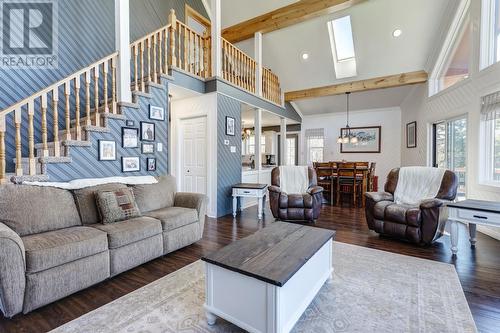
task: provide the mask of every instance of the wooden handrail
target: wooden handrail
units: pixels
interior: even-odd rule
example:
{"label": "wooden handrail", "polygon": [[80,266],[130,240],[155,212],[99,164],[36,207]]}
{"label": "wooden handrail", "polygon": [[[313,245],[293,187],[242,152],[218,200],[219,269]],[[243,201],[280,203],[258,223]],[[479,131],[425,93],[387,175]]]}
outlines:
{"label": "wooden handrail", "polygon": [[20,101],[1,111],[0,112],[0,116],[9,114],[19,108],[28,104],[28,102],[50,92],[56,88],[63,85],[67,82],[72,80],[90,70],[98,65],[99,65],[118,56],[118,52],[115,52],[99,60],[84,68],[49,86],[26,98]]}
{"label": "wooden handrail", "polygon": [[240,87],[253,93],[256,93],[256,74],[257,62],[241,50],[223,38],[221,36],[222,46],[222,73],[224,79]]}

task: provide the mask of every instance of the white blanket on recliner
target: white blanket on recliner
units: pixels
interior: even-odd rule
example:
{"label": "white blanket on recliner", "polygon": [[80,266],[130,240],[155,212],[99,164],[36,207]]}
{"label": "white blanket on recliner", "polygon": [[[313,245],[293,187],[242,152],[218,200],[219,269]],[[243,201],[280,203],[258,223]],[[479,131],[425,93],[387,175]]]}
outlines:
{"label": "white blanket on recliner", "polygon": [[394,201],[398,204],[404,204],[415,205],[426,199],[435,198],[439,191],[443,176],[446,170],[441,168],[423,167],[415,166],[413,167],[404,167],[400,168],[399,173],[397,186],[394,195]]}
{"label": "white blanket on recliner", "polygon": [[308,166],[279,166],[280,176],[280,187],[281,191],[290,194],[299,194],[306,193],[309,187]]}

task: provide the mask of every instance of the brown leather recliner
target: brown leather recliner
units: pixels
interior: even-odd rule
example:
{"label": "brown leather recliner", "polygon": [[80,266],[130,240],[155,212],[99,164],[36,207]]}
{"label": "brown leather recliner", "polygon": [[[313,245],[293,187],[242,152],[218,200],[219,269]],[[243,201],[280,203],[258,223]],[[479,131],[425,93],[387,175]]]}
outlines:
{"label": "brown leather recliner", "polygon": [[313,168],[309,167],[308,169],[309,187],[306,193],[286,193],[281,191],[280,186],[280,170],[278,166],[272,170],[271,179],[272,186],[268,187],[270,199],[270,205],[273,216],[277,219],[285,221],[289,221],[293,220],[298,221],[309,221],[313,222],[317,220],[320,213],[323,197],[323,188],[317,185],[317,178],[316,173]]}
{"label": "brown leather recliner", "polygon": [[447,209],[444,202],[454,200],[457,194],[458,182],[458,178],[456,174],[450,170],[446,170],[443,176],[440,188],[436,197],[432,199],[423,200],[418,206],[399,204],[395,204],[393,195],[398,182],[399,168],[395,168],[390,171],[384,188],[385,192],[371,192],[365,193],[366,199],[366,218],[369,229],[373,230],[383,235],[399,238],[414,243],[422,245],[429,245],[442,236],[448,216]]}

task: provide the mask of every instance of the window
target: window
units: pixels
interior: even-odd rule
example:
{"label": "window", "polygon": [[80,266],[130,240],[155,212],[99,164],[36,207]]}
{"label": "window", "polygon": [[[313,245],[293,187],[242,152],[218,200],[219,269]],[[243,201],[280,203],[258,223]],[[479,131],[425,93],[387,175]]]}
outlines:
{"label": "window", "polygon": [[458,176],[459,180],[458,197],[461,198],[465,198],[466,188],[466,172],[467,150],[467,119],[464,117],[460,117],[433,124],[433,149],[434,147],[433,165],[436,167],[449,169],[455,172]]}
{"label": "window", "polygon": [[297,161],[298,155],[298,135],[296,134],[290,134],[292,135],[287,135],[287,140],[285,161],[285,165],[297,165],[298,159]]}
{"label": "window", "polygon": [[500,91],[482,98],[481,121],[481,138],[485,141],[481,143],[482,151],[482,156],[481,160],[484,163],[481,177],[483,183],[492,183],[496,185],[500,185]]}
{"label": "window", "polygon": [[470,0],[461,0],[455,16],[452,22],[448,33],[441,49],[434,68],[430,76],[429,83],[429,96],[433,95],[469,77],[470,70],[472,43],[472,27],[470,17]]}
{"label": "window", "polygon": [[457,45],[446,64],[439,80],[439,90],[443,90],[469,77],[469,67],[471,52],[471,40],[470,23],[467,23],[462,31]]}
{"label": "window", "polygon": [[248,154],[253,155],[255,154],[255,137],[254,135],[250,135],[248,139]]}
{"label": "window", "polygon": [[482,7],[481,30],[481,70],[495,63],[500,61],[500,0],[483,0]]}
{"label": "window", "polygon": [[261,154],[265,154],[266,152],[266,138],[265,136],[261,134],[261,139],[260,137],[261,145]]}
{"label": "window", "polygon": [[311,165],[314,162],[321,162],[325,159],[323,158],[324,152],[324,129],[320,128],[321,129],[307,129],[305,133],[306,139],[307,164]]}
{"label": "window", "polygon": [[337,59],[337,61],[341,61],[356,57],[355,56],[354,47],[352,32],[351,21],[350,16],[347,16],[331,21],[332,28]]}
{"label": "window", "polygon": [[337,79],[350,77],[358,75],[357,74],[355,52],[352,27],[351,22],[351,16],[345,16],[328,22],[328,28],[330,39],[330,43],[335,69],[335,74]]}

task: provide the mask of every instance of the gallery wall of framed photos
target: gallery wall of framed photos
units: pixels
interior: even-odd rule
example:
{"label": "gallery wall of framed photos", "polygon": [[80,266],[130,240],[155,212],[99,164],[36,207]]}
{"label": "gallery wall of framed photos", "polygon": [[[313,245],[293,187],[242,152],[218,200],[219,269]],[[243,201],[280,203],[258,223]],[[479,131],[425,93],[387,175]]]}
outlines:
{"label": "gallery wall of framed photos", "polygon": [[150,90],[150,97],[139,96],[136,105],[125,105],[120,108],[121,114],[125,117],[108,117],[105,122],[107,126],[101,131],[90,132],[90,146],[71,148],[72,163],[64,163],[51,165],[49,176],[52,181],[67,181],[84,178],[96,178],[116,176],[130,176],[149,175],[156,176],[168,174],[168,136],[169,126],[168,91],[155,87]]}

